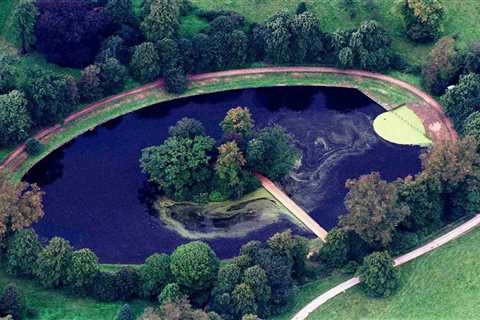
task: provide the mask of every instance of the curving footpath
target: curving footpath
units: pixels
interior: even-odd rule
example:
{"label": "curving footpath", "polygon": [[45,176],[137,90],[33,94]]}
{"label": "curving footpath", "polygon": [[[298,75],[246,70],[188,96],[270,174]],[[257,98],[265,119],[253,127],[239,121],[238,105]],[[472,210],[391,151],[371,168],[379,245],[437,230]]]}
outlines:
{"label": "curving footpath", "polygon": [[[399,257],[394,260],[394,264],[396,267],[406,263],[428,253],[445,244],[455,239],[456,239],[480,225],[480,213],[473,218],[456,228],[442,236],[434,240],[419,248]],[[296,314],[291,320],[306,320],[310,314],[326,302],[350,288],[360,283],[359,277],[354,277],[329,290],[316,298]]]}
{"label": "curving footpath", "polygon": [[[431,107],[448,130],[449,139],[455,140],[457,136],[452,124],[448,118],[444,115],[441,105],[430,96],[421,90],[412,85],[400,80],[381,74],[367,71],[357,70],[348,70],[326,67],[271,67],[267,68],[252,68],[200,74],[189,76],[190,82],[197,82],[235,76],[266,74],[277,73],[317,73],[336,74],[380,80],[402,88],[418,97]],[[94,113],[111,103],[116,102],[126,98],[136,100],[144,98],[146,93],[151,90],[163,89],[163,80],[159,80],[99,101],[88,106],[80,111],[73,114],[66,118],[63,123],[43,130],[36,134],[34,137],[44,142],[50,137],[61,131],[63,126],[83,117]],[[6,157],[0,165],[0,172],[9,167],[11,173],[14,171],[26,160],[25,149],[25,145],[22,144]]]}

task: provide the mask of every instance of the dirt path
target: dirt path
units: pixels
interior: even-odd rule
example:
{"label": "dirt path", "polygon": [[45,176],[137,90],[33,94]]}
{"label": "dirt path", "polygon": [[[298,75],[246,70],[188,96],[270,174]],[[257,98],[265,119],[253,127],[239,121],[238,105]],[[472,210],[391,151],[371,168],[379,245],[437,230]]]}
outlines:
{"label": "dirt path", "polygon": [[[480,214],[475,216],[475,217],[444,235],[434,240],[419,248],[399,257],[394,260],[394,265],[399,266],[426,254],[451,241],[458,238],[473,229],[480,224]],[[316,298],[296,314],[291,320],[306,320],[310,314],[326,302],[350,288],[360,283],[360,279],[358,277],[354,277],[329,290]]]}
{"label": "dirt path", "polygon": [[270,180],[264,176],[260,174],[256,173],[255,175],[259,180],[264,188],[283,205],[294,215],[310,230],[323,241],[325,242],[327,234],[327,231],[324,229],[314,220],[286,194]]}
{"label": "dirt path", "polygon": [[[193,82],[208,80],[214,80],[218,78],[235,76],[276,73],[329,73],[361,77],[375,79],[384,81],[400,87],[412,93],[420,98],[433,109],[437,113],[443,124],[447,127],[451,139],[456,139],[457,135],[450,121],[443,113],[443,109],[437,101],[424,92],[412,85],[400,80],[384,75],[367,71],[355,70],[348,70],[326,67],[272,67],[268,68],[257,68],[243,69],[201,74],[190,76],[189,80]],[[163,86],[163,80],[159,80],[99,101],[90,105],[78,112],[71,115],[64,120],[63,125],[69,124],[69,123],[103,108],[108,104],[127,98],[131,100],[141,99],[146,91],[161,89]],[[6,157],[0,166],[0,172],[9,167],[10,171],[15,171],[27,158],[24,152],[26,145],[22,144]],[[43,130],[35,135],[36,139],[43,140],[61,131],[63,127],[59,124]]]}

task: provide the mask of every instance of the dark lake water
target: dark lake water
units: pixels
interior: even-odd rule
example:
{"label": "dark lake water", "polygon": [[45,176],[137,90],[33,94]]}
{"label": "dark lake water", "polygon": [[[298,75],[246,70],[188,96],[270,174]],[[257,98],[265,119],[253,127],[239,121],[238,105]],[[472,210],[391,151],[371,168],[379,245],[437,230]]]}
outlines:
{"label": "dark lake water", "polygon": [[[258,129],[274,122],[282,125],[293,135],[302,153],[301,164],[293,175],[281,182],[286,191],[324,227],[329,229],[336,224],[338,216],[344,213],[343,199],[346,193],[345,180],[378,170],[384,178],[391,180],[418,172],[420,168],[419,153],[421,148],[395,145],[382,140],[373,132],[372,121],[383,109],[359,92],[351,89],[304,87],[278,87],[240,90],[183,99],[147,108],[109,122],[81,136],[53,153],[39,163],[26,175],[25,180],[38,183],[45,192],[45,217],[33,227],[43,240],[57,235],[68,239],[75,248],[88,247],[95,251],[103,263],[139,263],[154,252],[171,252],[178,245],[189,241],[163,225],[162,221],[151,215],[151,209],[146,203],[148,192],[145,176],[141,173],[138,160],[142,149],[148,146],[161,144],[168,135],[168,128],[185,116],[201,120],[210,136],[220,139],[221,133],[218,124],[230,108],[238,106],[249,106]],[[236,256],[241,245],[252,239],[264,240],[276,232],[291,228],[296,233],[309,235],[289,220],[283,218],[277,222],[254,231],[241,238],[218,238],[207,241],[221,258]]]}

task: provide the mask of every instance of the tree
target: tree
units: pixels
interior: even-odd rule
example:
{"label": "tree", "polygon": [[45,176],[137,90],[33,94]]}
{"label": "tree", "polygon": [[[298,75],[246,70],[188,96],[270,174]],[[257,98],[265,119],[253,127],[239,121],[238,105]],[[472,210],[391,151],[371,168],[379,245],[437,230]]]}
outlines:
{"label": "tree", "polygon": [[151,298],[156,297],[161,293],[165,285],[169,282],[171,278],[170,265],[170,259],[168,255],[164,254],[154,254],[146,259],[144,264],[141,267],[139,271],[142,287],[141,286],[142,295],[147,298]]}
{"label": "tree", "polygon": [[290,28],[291,26],[291,18],[289,14],[285,12],[279,12],[272,16],[266,23],[265,42],[265,49],[268,57],[274,64],[280,64],[289,62],[291,58],[290,43],[292,37]]}
{"label": "tree", "polygon": [[153,81],[161,75],[161,71],[160,58],[154,44],[150,42],[144,42],[134,48],[134,51],[130,63],[130,69],[134,76],[138,81],[144,82]]}
{"label": "tree", "polygon": [[179,67],[174,68],[167,69],[164,75],[165,87],[168,92],[175,94],[179,94],[184,93],[187,89],[187,77],[183,69]]}
{"label": "tree", "polygon": [[35,44],[36,40],[35,31],[35,27],[39,14],[38,9],[34,0],[22,0],[17,4],[13,13],[14,21],[14,27],[17,33],[17,38],[20,43],[21,53],[26,53],[31,51]]}
{"label": "tree", "polygon": [[461,77],[460,80],[456,86],[448,90],[442,98],[442,103],[445,109],[447,115],[451,118],[454,123],[456,128],[461,131],[467,118],[476,111],[480,111],[480,75],[471,73]]}
{"label": "tree", "polygon": [[296,12],[297,15],[303,14],[303,13],[308,11],[308,9],[306,3],[303,1],[301,2],[297,5]]}
{"label": "tree", "polygon": [[22,315],[25,310],[25,300],[23,296],[19,291],[17,287],[13,284],[8,284],[4,289],[1,296],[0,301],[0,315],[5,316],[10,315],[13,320],[18,320],[22,319]]}
{"label": "tree", "polygon": [[119,296],[117,290],[118,286],[117,285],[117,277],[114,273],[106,271],[100,271],[95,274],[92,288],[91,289],[91,295],[96,299],[103,302],[110,302],[118,300]]}
{"label": "tree", "polygon": [[140,278],[138,273],[135,269],[126,267],[128,268],[123,268],[115,273],[115,283],[117,295],[118,298],[123,301],[128,301],[132,299],[138,295],[140,286]]}
{"label": "tree", "polygon": [[219,261],[216,255],[208,245],[202,242],[196,241],[178,247],[172,254],[171,257],[170,269],[175,280],[181,287],[186,289],[189,292],[196,292],[208,289],[212,286],[218,271]]}
{"label": "tree", "polygon": [[99,52],[96,56],[95,61],[98,63],[105,63],[106,60],[110,58],[114,58],[122,64],[128,64],[129,56],[130,56],[129,52],[129,48],[127,47],[126,42],[123,38],[117,35],[115,35],[106,39],[102,44]]}
{"label": "tree", "polygon": [[166,303],[175,302],[184,297],[184,295],[181,290],[181,289],[178,284],[174,283],[170,283],[166,285],[158,296],[158,302],[162,305]]}
{"label": "tree", "polygon": [[398,201],[409,207],[410,213],[401,224],[405,227],[414,232],[425,230],[433,230],[437,228],[442,224],[442,220],[444,213],[444,202],[441,185],[434,179],[427,179],[420,177],[414,180],[412,177],[408,177],[399,182],[397,186],[398,190]]}
{"label": "tree", "polygon": [[5,146],[9,146],[17,144],[25,140],[28,136],[31,126],[31,121],[27,107],[28,102],[25,97],[24,94],[16,90],[4,95],[0,95],[0,145]]}
{"label": "tree", "polygon": [[180,120],[173,126],[169,127],[169,135],[174,137],[183,138],[188,138],[192,139],[196,136],[201,136],[205,135],[205,129],[202,123],[198,120],[191,118],[185,117]]}
{"label": "tree", "polygon": [[79,249],[81,250],[74,251],[70,260],[70,263],[67,268],[67,282],[75,292],[84,293],[92,287],[96,273],[99,271],[98,259],[94,252],[89,249]]}
{"label": "tree", "polygon": [[64,66],[71,67],[84,67],[91,63],[98,49],[99,43],[102,38],[102,34],[107,30],[110,24],[110,19],[104,10],[99,10],[92,7],[85,0],[60,0],[56,1],[44,0],[38,0],[37,3],[40,13],[36,26],[37,48],[46,55],[48,61]]}
{"label": "tree", "polygon": [[142,155],[140,161],[143,171],[149,175],[150,180],[158,185],[168,196],[172,196],[176,199],[190,199],[197,191],[193,190],[205,190],[211,175],[209,165],[213,148],[215,143],[212,138],[204,136],[197,136],[192,139],[186,138],[170,137],[162,145],[147,148],[142,151]]}
{"label": "tree", "polygon": [[353,53],[351,49],[352,48],[346,47],[340,50],[338,54],[338,60],[340,64],[341,67],[345,68],[349,68],[353,66]]}
{"label": "tree", "polygon": [[243,276],[243,283],[247,285],[251,288],[254,293],[255,297],[255,301],[258,307],[258,314],[263,317],[269,317],[269,302],[271,298],[271,288],[269,284],[267,275],[264,269],[257,265],[245,270]]}
{"label": "tree", "polygon": [[409,209],[404,205],[398,203],[398,197],[395,185],[381,180],[379,172],[374,172],[370,174],[361,176],[359,179],[348,179],[345,186],[349,189],[345,199],[345,205],[349,214],[341,217],[340,221],[340,225],[347,230],[351,230],[357,233],[361,238],[374,247],[385,247],[390,243],[394,229],[409,213]]}
{"label": "tree", "polygon": [[65,283],[67,276],[67,268],[70,263],[71,255],[72,257],[73,250],[69,242],[63,238],[55,237],[50,240],[48,244],[39,254],[36,263],[35,275],[43,286],[47,288],[56,288],[61,286]]}
{"label": "tree", "polygon": [[405,0],[405,3],[403,7],[403,13],[408,37],[414,41],[419,42],[429,42],[437,38],[441,30],[441,26],[444,15],[444,9],[441,0]]}
{"label": "tree", "polygon": [[168,38],[174,36],[177,32],[179,28],[180,22],[179,23],[180,9],[177,0],[153,0],[151,3],[149,13],[141,24],[141,27],[146,39],[149,41],[157,41],[166,37]]}
{"label": "tree", "polygon": [[25,143],[25,151],[30,155],[37,155],[42,151],[44,146],[43,145],[39,140],[33,137],[28,139],[27,139]]}
{"label": "tree", "polygon": [[112,57],[107,59],[99,65],[100,71],[99,77],[100,79],[101,87],[106,95],[110,95],[118,92],[122,90],[124,86],[125,81],[128,75],[128,72],[125,66],[121,65],[119,61]]}
{"label": "tree", "polygon": [[101,83],[100,75],[101,71],[100,67],[97,65],[91,65],[82,70],[80,80],[79,78],[78,86],[82,100],[86,102],[95,101],[103,96],[103,89]]}
{"label": "tree", "polygon": [[75,94],[76,88],[72,86],[71,78],[62,76],[49,71],[35,68],[30,71],[29,77],[19,86],[25,94],[29,103],[29,110],[35,126],[47,126],[61,120],[71,112],[77,103]]}
{"label": "tree", "polygon": [[248,143],[247,152],[247,162],[249,166],[275,180],[282,178],[290,172],[294,167],[299,157],[299,151],[295,146],[292,137],[282,127],[275,125],[276,126],[263,128],[257,136]]}
{"label": "tree", "polygon": [[465,56],[464,67],[464,72],[467,73],[475,73],[480,74],[480,42],[474,42],[469,48]]}
{"label": "tree", "polygon": [[340,268],[347,264],[348,260],[349,247],[348,242],[348,235],[347,231],[341,228],[336,227],[331,230],[330,231],[327,236],[325,244],[321,248],[319,252],[319,256],[322,262],[326,264],[329,268]]}
{"label": "tree", "polygon": [[251,314],[251,313],[255,314],[257,309],[257,305],[255,301],[255,294],[253,290],[249,285],[243,283],[236,286],[233,292],[232,299],[233,297],[233,308],[235,313],[240,317],[246,314]]}
{"label": "tree", "polygon": [[171,319],[194,320],[210,320],[209,315],[202,310],[197,310],[193,309],[189,302],[186,298],[185,298],[172,302],[166,303],[161,306],[158,313],[153,310],[149,312],[151,313],[146,317],[141,317],[140,320],[154,320]]}
{"label": "tree", "polygon": [[436,95],[440,95],[444,93],[445,89],[455,81],[458,75],[460,67],[458,60],[458,55],[455,49],[455,40],[450,37],[442,37],[435,45],[422,69],[422,75],[424,84],[429,91]]}
{"label": "tree", "polygon": [[441,143],[436,143],[429,152],[425,153],[421,156],[423,169],[421,175],[427,179],[435,180],[441,183],[442,192],[450,192],[464,182],[468,176],[475,174],[480,164],[480,157],[477,152],[477,145],[475,139],[471,137],[466,137],[455,142],[449,141],[444,141]]}
{"label": "tree", "polygon": [[241,151],[235,142],[229,142],[224,144],[223,144],[218,148],[219,154],[215,166],[215,173],[223,194],[227,196],[228,199],[231,194],[235,198],[239,198],[245,193],[245,184],[243,180],[244,174],[242,170],[246,163],[246,161]]}
{"label": "tree", "polygon": [[229,59],[229,65],[235,67],[243,66],[247,58],[248,42],[248,37],[243,31],[239,30],[234,30],[229,36],[229,41],[227,44],[229,48],[228,48],[227,52],[231,53],[230,54]]}
{"label": "tree", "polygon": [[16,85],[16,67],[17,59],[7,55],[0,54],[0,94],[5,94],[15,89]]}
{"label": "tree", "polygon": [[225,137],[229,138],[233,138],[238,137],[242,139],[248,140],[252,136],[253,132],[254,124],[250,110],[246,107],[237,107],[229,110],[223,121],[220,124],[223,131]]}
{"label": "tree", "polygon": [[320,29],[320,24],[317,18],[310,12],[306,11],[293,17],[292,22],[292,55],[293,61],[300,63],[320,61],[322,57],[321,56],[324,52],[322,35]]}
{"label": "tree", "polygon": [[127,24],[135,22],[135,18],[133,14],[132,0],[109,0],[105,8],[106,12],[111,16],[113,21],[117,24],[121,25],[122,24]]}
{"label": "tree", "polygon": [[375,252],[364,258],[364,262],[360,267],[358,272],[361,282],[361,287],[366,294],[373,297],[386,297],[391,295],[399,287],[399,277],[398,270],[395,269],[393,260],[386,250],[385,252]]}
{"label": "tree", "polygon": [[121,308],[116,316],[115,320],[135,320],[135,317],[129,305],[130,304],[124,304]]}
{"label": "tree", "polygon": [[480,143],[480,111],[476,111],[472,113],[465,119],[463,132],[464,136],[470,136],[474,137],[477,142],[477,144]]}
{"label": "tree", "polygon": [[35,222],[44,216],[42,200],[44,194],[36,184],[31,184],[24,182],[20,182],[16,184],[12,184],[8,178],[0,174],[0,237],[4,237],[8,233],[12,231],[17,231],[28,227]]}
{"label": "tree", "polygon": [[8,241],[6,255],[6,269],[9,274],[16,275],[23,275],[28,276],[33,275],[36,265],[36,260],[42,248],[37,235],[33,229],[24,229],[16,232]]}

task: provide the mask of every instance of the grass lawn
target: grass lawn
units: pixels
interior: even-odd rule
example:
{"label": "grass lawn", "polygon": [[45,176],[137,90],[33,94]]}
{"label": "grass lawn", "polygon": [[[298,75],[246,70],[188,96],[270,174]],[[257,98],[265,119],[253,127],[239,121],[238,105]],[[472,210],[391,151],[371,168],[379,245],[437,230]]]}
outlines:
{"label": "grass lawn", "polygon": [[[23,293],[26,297],[28,306],[38,312],[37,316],[28,319],[55,320],[91,320],[95,319],[108,320],[113,319],[124,302],[108,303],[101,303],[92,299],[82,298],[71,295],[62,290],[47,290],[31,280],[19,279],[10,277],[0,268],[0,286],[1,288],[10,283],[14,283]],[[137,315],[142,313],[147,304],[143,301],[133,301],[129,304]]]}
{"label": "grass lawn", "polygon": [[354,288],[328,302],[313,313],[308,319],[313,320],[328,319],[332,320],[340,319],[478,319],[480,312],[480,304],[478,299],[480,290],[480,262],[478,258],[480,254],[480,228],[442,247],[425,256],[405,265],[400,268],[401,278],[401,289],[393,296],[386,299],[376,299],[366,298],[358,288]]}
{"label": "grass lawn", "polygon": [[[393,37],[393,46],[396,51],[402,54],[412,63],[421,63],[430,51],[432,44],[420,45],[410,42],[405,36],[403,19],[400,11],[403,1],[387,0],[373,0],[378,10],[371,10],[365,7],[365,0],[357,0],[357,16],[352,20],[342,4],[342,0],[305,0],[309,9],[316,14],[321,23],[322,30],[332,32],[338,29],[345,29],[358,26],[361,21],[372,18],[378,20]],[[480,39],[480,28],[478,28],[478,22],[480,15],[480,1],[474,0],[449,0],[443,2],[446,12],[443,35],[458,35],[458,45],[463,48],[473,41]],[[279,10],[286,10],[293,13],[300,0],[191,0],[195,5],[203,9],[227,9],[236,11],[244,15],[251,21],[262,22]]]}

